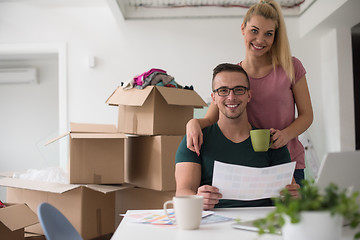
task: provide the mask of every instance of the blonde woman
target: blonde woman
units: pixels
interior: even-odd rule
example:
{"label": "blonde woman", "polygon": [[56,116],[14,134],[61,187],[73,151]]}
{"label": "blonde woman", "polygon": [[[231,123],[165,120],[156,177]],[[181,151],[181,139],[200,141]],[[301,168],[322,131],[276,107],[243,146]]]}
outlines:
{"label": "blonde woman", "polygon": [[[295,180],[299,185],[304,177],[305,160],[304,149],[297,137],[311,125],[313,118],[313,114],[310,96],[305,75],[306,71],[298,58],[292,57],[288,40],[284,19],[279,4],[273,0],[262,0],[250,8],[244,18],[241,28],[245,44],[245,59],[239,63],[248,74],[252,91],[252,101],[246,106],[250,124],[257,128],[262,128],[271,129],[273,143],[272,148],[276,149],[287,145],[292,161],[296,161],[296,169],[294,175]],[[193,119],[188,122],[187,127],[187,147],[199,155],[202,142],[202,133],[201,129],[211,125],[217,121],[219,115],[217,106],[212,102],[206,114],[203,119]],[[297,110],[297,116],[295,116],[295,105]],[[237,107],[230,105],[229,108]]]}

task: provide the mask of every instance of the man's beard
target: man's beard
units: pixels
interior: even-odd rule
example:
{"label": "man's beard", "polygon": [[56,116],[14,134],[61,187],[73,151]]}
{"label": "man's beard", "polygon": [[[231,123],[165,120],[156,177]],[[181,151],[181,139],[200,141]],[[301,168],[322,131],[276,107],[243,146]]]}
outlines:
{"label": "man's beard", "polygon": [[225,113],[223,113],[227,118],[232,119],[237,119],[241,117],[239,116],[241,116],[243,112],[241,112],[236,115],[232,115]]}
{"label": "man's beard", "polygon": [[[235,116],[234,113],[230,113],[226,110],[226,106],[225,105],[223,106],[224,108],[220,110],[223,114],[223,115],[229,119],[237,119],[241,117],[244,112],[244,109],[243,111],[239,111]],[[241,103],[240,104],[241,106]]]}

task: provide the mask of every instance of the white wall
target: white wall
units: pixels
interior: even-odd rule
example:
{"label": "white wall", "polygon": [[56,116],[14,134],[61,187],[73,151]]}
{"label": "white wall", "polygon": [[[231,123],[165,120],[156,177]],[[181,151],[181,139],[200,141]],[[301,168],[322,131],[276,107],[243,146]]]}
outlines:
{"label": "white wall", "polygon": [[[323,116],[323,120],[324,132],[323,139],[328,139],[325,143],[325,149],[330,149],[333,151],[340,151],[340,129],[335,126],[340,126],[340,110],[339,93],[338,70],[338,60],[337,51],[333,51],[333,46],[337,45],[336,31],[337,30],[333,29],[320,38],[321,61],[321,86],[323,86],[321,89],[322,103],[321,116]],[[332,129],[332,131],[326,131],[326,129]]]}
{"label": "white wall", "polygon": [[[87,121],[116,123],[116,110],[105,105],[105,101],[120,82],[129,80],[136,75],[155,67],[163,68],[178,81],[184,85],[194,85],[196,90],[204,97],[208,97],[209,93],[211,69],[218,63],[223,61],[236,62],[243,58],[242,41],[240,30],[241,19],[184,20],[124,21],[118,25],[115,21],[105,1],[101,0],[84,1],[80,0],[55,7],[56,3],[52,4],[47,1],[20,1],[1,3],[0,20],[4,23],[0,27],[1,32],[0,43],[33,42],[66,42],[68,47],[68,73],[69,121]],[[87,58],[92,55],[97,59],[97,67],[92,69],[87,67]]]}
{"label": "white wall", "polygon": [[339,0],[330,2],[326,0],[317,0],[310,9],[299,19],[300,29],[300,36],[299,43],[296,47],[298,53],[305,64],[308,73],[307,75],[314,111],[314,121],[309,131],[319,158],[322,159],[327,152],[346,151],[355,149],[355,134],[354,107],[352,61],[351,36],[351,28],[360,22],[360,16],[358,12],[360,8],[360,1],[356,0]]}
{"label": "white wall", "polygon": [[[164,69],[182,85],[193,85],[198,93],[207,101],[210,95],[211,83],[211,70],[220,62],[238,62],[244,58],[243,40],[240,29],[242,19],[229,18],[225,19],[203,19],[145,20],[127,21],[115,19],[105,0],[74,0],[70,2],[39,0],[0,1],[0,44],[19,43],[50,44],[56,42],[66,43],[67,49],[67,97],[68,121],[79,122],[108,123],[117,124],[117,108],[108,106],[104,102],[121,81],[127,81],[136,75],[155,67]],[[329,119],[324,113],[328,107],[324,102],[326,83],[325,73],[330,67],[321,63],[324,57],[322,53],[328,49],[341,49],[343,39],[339,35],[344,33],[339,29],[345,25],[348,29],[353,22],[360,22],[359,15],[353,16],[353,12],[359,8],[359,0],[341,0],[327,11],[310,12],[299,18],[287,18],[286,22],[293,54],[301,59],[307,70],[307,77],[313,102],[315,118],[310,134],[321,158],[329,150],[352,148],[353,141],[343,146],[344,136],[348,133],[354,132],[353,124],[346,122],[342,116],[338,122]],[[345,80],[341,77],[341,83],[345,81],[347,88],[340,88],[339,97],[332,100],[340,105],[334,111],[342,114],[345,106],[351,105],[351,94],[346,92],[351,85],[348,74]],[[337,67],[339,76],[344,73],[345,65],[352,65],[348,47],[344,47],[346,52],[338,52],[327,56],[338,56],[347,61],[331,62]],[[340,134],[342,140],[333,147],[325,137],[336,133]],[[29,161],[30,150],[26,151],[28,144],[18,146],[22,151],[24,162]],[[96,56],[96,68],[88,68],[88,56]],[[327,5],[327,0],[316,0],[318,10]],[[41,129],[44,125],[32,123],[31,129]],[[321,47],[322,42],[328,38],[332,39],[329,45]],[[308,29],[303,29],[304,23],[315,25]],[[8,125],[16,133],[18,125]],[[13,117],[21,112],[19,108],[14,114],[8,114]],[[10,137],[13,133],[8,132],[2,139]],[[19,165],[6,170],[18,170]],[[325,14],[316,21],[314,16]],[[335,76],[332,81],[339,82],[339,78]],[[351,118],[351,113],[346,112],[346,117]],[[332,28],[336,29],[334,33],[328,33]],[[331,126],[327,127],[326,121],[330,121]],[[330,17],[334,15],[337,21]],[[23,102],[27,99],[21,96]],[[335,10],[339,6],[341,11]],[[10,149],[7,155],[11,155]],[[42,166],[36,164],[30,166]],[[8,163],[0,162],[3,165]]]}
{"label": "white wall", "polygon": [[47,56],[42,59],[32,60],[12,60],[8,61],[0,60],[0,68],[27,67],[35,67],[38,71],[38,84],[0,84],[0,109],[1,113],[0,124],[0,130],[1,134],[0,143],[0,157],[1,171],[24,170],[30,168],[37,168],[47,166],[54,166],[58,164],[58,150],[55,146],[43,147],[49,136],[56,137],[59,122],[57,108],[58,103],[57,80],[57,59],[53,56]]}

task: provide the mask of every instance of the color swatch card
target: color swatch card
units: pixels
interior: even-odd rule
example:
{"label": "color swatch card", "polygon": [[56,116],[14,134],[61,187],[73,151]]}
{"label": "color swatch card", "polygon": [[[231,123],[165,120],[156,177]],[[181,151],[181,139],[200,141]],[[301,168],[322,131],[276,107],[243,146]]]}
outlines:
{"label": "color swatch card", "polygon": [[295,162],[288,163],[264,168],[256,168],[224,163],[215,160],[214,166],[213,179],[212,185],[218,188],[224,199],[245,200],[252,200],[276,197],[280,195],[280,190],[292,182],[293,175],[295,168]]}
{"label": "color swatch card", "polygon": [[[133,222],[150,224],[157,225],[173,225],[173,224],[164,212],[164,210],[153,210],[151,211],[147,211],[129,214],[126,214],[127,217],[132,218]],[[210,211],[203,211],[202,216],[203,219],[213,215],[214,212]],[[173,209],[169,209],[169,215],[172,220],[175,221],[175,214]],[[217,222],[224,221],[224,219],[218,218],[212,218],[212,222]],[[207,219],[207,223],[211,222],[211,219]]]}

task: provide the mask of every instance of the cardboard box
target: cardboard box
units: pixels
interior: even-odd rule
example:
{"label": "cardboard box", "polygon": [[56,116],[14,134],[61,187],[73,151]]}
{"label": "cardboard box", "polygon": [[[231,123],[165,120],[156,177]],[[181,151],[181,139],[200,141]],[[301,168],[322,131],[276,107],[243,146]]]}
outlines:
{"label": "cardboard box", "polygon": [[132,210],[155,209],[162,209],[165,201],[171,200],[174,195],[175,197],[175,191],[158,191],[147,189],[135,187],[136,188],[131,188],[125,189],[121,191],[117,191],[116,194],[116,226],[121,223],[122,217],[120,214],[125,214],[127,210]]}
{"label": "cardboard box", "polygon": [[0,208],[0,238],[6,240],[4,239],[19,240],[24,240],[25,238],[24,228],[31,225],[38,223],[38,219],[36,214],[25,204],[4,204],[8,207]]}
{"label": "cardboard box", "polygon": [[207,105],[195,91],[191,90],[154,86],[149,86],[141,90],[137,89],[124,90],[122,87],[118,87],[106,101],[110,105],[114,105],[119,106],[118,128],[119,132],[142,135],[184,135],[186,131],[186,124],[193,116],[193,109],[205,106]]}
{"label": "cardboard box", "polygon": [[64,134],[48,142],[48,144],[54,142],[63,137],[69,135],[69,157],[68,162],[69,182],[73,184],[119,184],[124,183],[124,138],[126,138],[125,134],[118,133],[116,127],[112,125],[98,124],[70,123],[70,132]]}
{"label": "cardboard box", "polygon": [[[90,239],[108,234],[114,232],[115,228],[115,191],[122,190],[133,186],[126,184],[118,186],[98,185],[79,185],[52,183],[11,178],[1,178],[0,185],[7,187],[7,198],[8,202],[25,203],[35,212],[37,212],[38,205],[43,202],[47,202],[51,204],[61,211],[78,231],[84,239]],[[25,229],[28,232],[43,234],[40,224],[37,224]]]}
{"label": "cardboard box", "polygon": [[176,152],[180,143],[184,136],[172,136],[160,135],[158,136],[135,136],[127,138],[125,142],[126,153],[125,156],[125,181],[139,187],[162,191],[171,191],[176,189],[175,178],[175,160]]}

